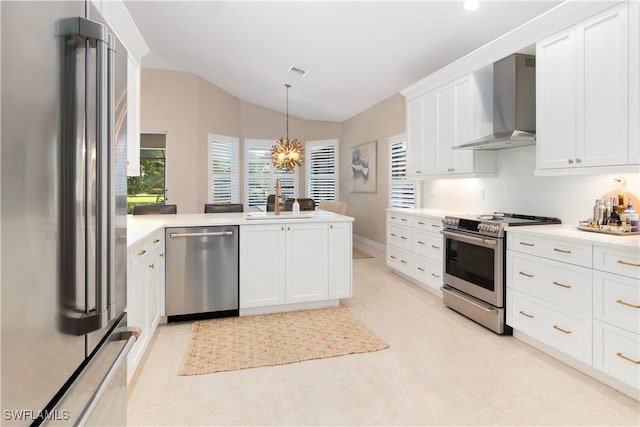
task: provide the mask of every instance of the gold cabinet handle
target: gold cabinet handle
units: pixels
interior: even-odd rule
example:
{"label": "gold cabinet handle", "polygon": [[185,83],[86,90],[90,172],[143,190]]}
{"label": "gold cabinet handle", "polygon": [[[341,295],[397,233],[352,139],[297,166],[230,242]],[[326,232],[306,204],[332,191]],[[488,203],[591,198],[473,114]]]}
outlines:
{"label": "gold cabinet handle", "polygon": [[140,256],[144,255],[146,252],[146,250],[141,250],[139,251],[138,251],[137,255]]}
{"label": "gold cabinet handle", "polygon": [[421,245],[424,245],[426,243],[422,241],[418,241],[417,243]]}
{"label": "gold cabinet handle", "polygon": [[579,158],[576,158],[576,163],[580,163],[583,161]]}
{"label": "gold cabinet handle", "polygon": [[390,254],[390,258],[395,259],[398,257],[391,255]]}
{"label": "gold cabinet handle", "polygon": [[629,303],[624,301],[620,299],[619,299],[615,301],[617,302],[616,303],[627,306],[632,308],[639,309],[640,309],[640,305]]}
{"label": "gold cabinet handle", "polygon": [[533,247],[535,246],[535,244],[521,241],[520,243],[519,241],[519,244],[524,246]]}
{"label": "gold cabinet handle", "polygon": [[405,218],[401,218],[401,221],[405,222],[408,220]]}
{"label": "gold cabinet handle", "polygon": [[432,276],[437,278],[441,277],[440,276],[434,273],[431,273]]}
{"label": "gold cabinet handle", "polygon": [[436,224],[431,224],[431,226],[436,228],[440,228],[440,225]]}
{"label": "gold cabinet handle", "polygon": [[392,233],[390,233],[391,236],[396,237],[396,234]]}
{"label": "gold cabinet handle", "polygon": [[401,235],[401,239],[406,240],[407,238],[408,237],[402,236]]}
{"label": "gold cabinet handle", "polygon": [[615,354],[617,355],[616,356],[634,364],[639,365],[640,365],[640,360],[636,360],[623,354],[619,352]]}
{"label": "gold cabinet handle", "polygon": [[330,225],[330,229],[333,229],[333,225]]}
{"label": "gold cabinet handle", "polygon": [[398,219],[394,216],[390,216],[390,219],[395,219],[393,220]]}
{"label": "gold cabinet handle", "polygon": [[568,163],[571,164],[573,164],[574,160],[573,162],[573,159],[568,159]]}
{"label": "gold cabinet handle", "polygon": [[562,284],[562,283],[555,281],[551,282],[556,286],[561,287],[566,289],[570,289],[571,287],[571,285]]}
{"label": "gold cabinet handle", "polygon": [[564,329],[556,325],[553,325],[553,327],[554,329],[559,331],[565,334],[571,334],[571,331],[569,330]]}
{"label": "gold cabinet handle", "polygon": [[401,260],[401,263],[406,264],[407,264],[407,261],[403,260]]}
{"label": "gold cabinet handle", "polygon": [[526,277],[531,278],[535,277],[533,276],[535,275],[531,274],[520,271],[519,274]]}
{"label": "gold cabinet handle", "polygon": [[164,253],[160,253],[159,256],[159,257],[163,258],[161,257],[164,257]]}
{"label": "gold cabinet handle", "polygon": [[153,243],[156,244],[160,242],[160,239],[155,239],[154,238]]}
{"label": "gold cabinet handle", "polygon": [[284,231],[284,227],[285,226],[281,227],[281,231]]}
{"label": "gold cabinet handle", "polygon": [[521,310],[520,309],[519,314],[520,314],[526,317],[530,318],[534,318],[535,316],[531,314],[529,314]]}
{"label": "gold cabinet handle", "polygon": [[440,247],[435,245],[431,245],[432,248],[436,249],[440,249]]}
{"label": "gold cabinet handle", "polygon": [[635,267],[640,267],[640,264],[636,263],[629,262],[622,260],[617,260],[617,263],[623,265]]}
{"label": "gold cabinet handle", "polygon": [[154,269],[155,267],[153,263],[151,265],[150,263],[148,267],[151,269]]}
{"label": "gold cabinet handle", "polygon": [[287,227],[287,230],[289,231],[292,229],[289,227]]}
{"label": "gold cabinet handle", "polygon": [[416,222],[421,225],[425,225],[425,223],[420,221]]}
{"label": "gold cabinet handle", "polygon": [[417,267],[418,270],[422,272],[426,271],[422,268],[420,267],[419,267]]}
{"label": "gold cabinet handle", "polygon": [[565,250],[557,248],[552,249],[557,252],[568,254],[570,254],[573,252],[570,250]]}

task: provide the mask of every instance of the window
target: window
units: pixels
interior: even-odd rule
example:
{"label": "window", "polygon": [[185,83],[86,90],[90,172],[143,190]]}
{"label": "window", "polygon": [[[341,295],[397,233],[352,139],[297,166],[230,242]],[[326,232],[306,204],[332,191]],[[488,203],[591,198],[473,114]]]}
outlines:
{"label": "window", "polygon": [[407,144],[405,134],[389,138],[390,179],[389,180],[390,185],[389,190],[389,207],[412,208],[416,207],[416,186],[415,181],[406,180],[406,162]]}
{"label": "window", "polygon": [[337,188],[337,140],[324,140],[322,141],[310,141],[305,144],[306,184],[307,197],[314,199],[317,202],[321,200],[336,200]]}
{"label": "window", "polygon": [[141,205],[159,203],[165,201],[165,184],[166,180],[165,176],[166,162],[166,138],[165,134],[159,134],[144,133],[140,135],[140,172],[139,176],[127,176],[127,212],[131,213],[134,205]]}
{"label": "window", "polygon": [[239,140],[236,138],[210,134],[208,139],[209,147],[209,172],[208,203],[239,203]]}
{"label": "window", "polygon": [[252,208],[258,208],[266,210],[267,198],[269,194],[275,194],[276,179],[280,179],[283,197],[288,198],[292,198],[297,196],[297,173],[294,171],[290,172],[278,170],[274,168],[270,160],[270,149],[276,140],[255,140],[247,139],[245,143],[246,177],[245,202],[248,210]]}

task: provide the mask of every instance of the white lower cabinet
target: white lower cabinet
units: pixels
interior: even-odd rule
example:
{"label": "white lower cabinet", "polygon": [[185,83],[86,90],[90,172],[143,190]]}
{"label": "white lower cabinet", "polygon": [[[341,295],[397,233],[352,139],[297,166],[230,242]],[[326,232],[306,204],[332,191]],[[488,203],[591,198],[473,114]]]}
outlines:
{"label": "white lower cabinet", "polygon": [[337,222],[329,224],[328,241],[328,299],[334,299],[352,297],[352,224],[349,222]]}
{"label": "white lower cabinet", "polygon": [[351,222],[309,223],[294,223],[259,225],[244,225],[240,227],[240,310],[257,308],[302,303],[308,303],[328,301],[351,296]]}
{"label": "white lower cabinet", "polygon": [[386,243],[387,261],[387,266],[411,279],[420,286],[441,297],[443,262],[443,237],[440,233],[442,226],[442,219],[438,217],[429,217],[418,214],[404,213],[400,214],[391,210],[387,214],[387,239]]}
{"label": "white lower cabinet", "polygon": [[137,343],[130,352],[128,359],[127,382],[131,379],[151,340],[164,311],[164,245],[163,232],[159,231],[128,249],[128,255],[129,269],[127,279],[127,303],[128,325],[140,327],[142,332]]}
{"label": "white lower cabinet", "polygon": [[521,333],[569,357],[567,364],[574,360],[583,364],[574,366],[635,398],[640,398],[640,248],[632,245],[606,245],[583,239],[559,238],[533,232],[509,230],[507,242],[507,324],[513,327],[515,334]]}

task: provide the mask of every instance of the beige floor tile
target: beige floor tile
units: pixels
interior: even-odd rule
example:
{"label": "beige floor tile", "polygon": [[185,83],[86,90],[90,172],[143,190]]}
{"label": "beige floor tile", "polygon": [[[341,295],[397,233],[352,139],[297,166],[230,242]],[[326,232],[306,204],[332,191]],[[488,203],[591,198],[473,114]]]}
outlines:
{"label": "beige floor tile", "polygon": [[385,255],[369,251],[377,258],[354,261],[354,296],[342,302],[375,334],[391,347],[382,351],[278,366],[187,377],[177,376],[191,332],[191,323],[164,325],[159,327],[130,396],[128,409],[130,425],[499,425],[640,425],[640,407],[638,402],[593,379],[510,336],[498,336],[444,306],[439,298],[390,272],[384,264]]}

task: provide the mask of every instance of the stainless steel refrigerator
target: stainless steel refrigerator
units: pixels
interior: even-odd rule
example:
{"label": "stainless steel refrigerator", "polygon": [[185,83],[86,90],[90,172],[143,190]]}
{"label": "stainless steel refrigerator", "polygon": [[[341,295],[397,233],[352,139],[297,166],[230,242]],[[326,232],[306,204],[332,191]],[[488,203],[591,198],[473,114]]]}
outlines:
{"label": "stainless steel refrigerator", "polygon": [[91,3],[76,1],[56,2],[0,1],[1,36],[1,182],[1,259],[1,425],[126,425],[126,357],[141,331],[126,323],[126,95],[127,53]]}

